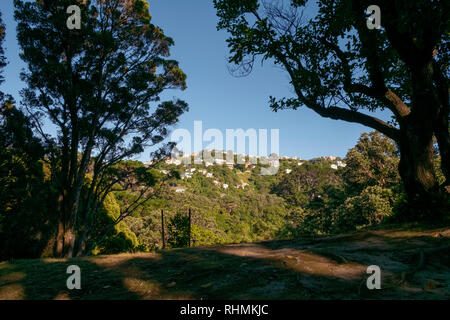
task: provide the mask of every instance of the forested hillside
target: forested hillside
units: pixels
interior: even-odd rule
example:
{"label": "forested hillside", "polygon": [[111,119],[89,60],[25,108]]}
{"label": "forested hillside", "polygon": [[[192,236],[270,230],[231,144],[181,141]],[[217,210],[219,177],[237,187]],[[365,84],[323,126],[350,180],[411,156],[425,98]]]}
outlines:
{"label": "forested hillside", "polygon": [[[397,214],[395,218],[401,220],[402,189],[397,171],[398,159],[396,148],[391,140],[376,132],[362,135],[357,145],[349,151],[345,159],[328,156],[311,160],[283,157],[279,160],[279,169],[276,175],[260,175],[261,164],[252,165],[247,156],[245,164],[230,165],[222,164],[185,164],[168,159],[147,170],[164,182],[154,198],[150,198],[123,219],[125,223],[136,235],[143,250],[162,248],[162,210],[165,218],[165,239],[168,246],[188,246],[188,213],[191,209],[192,229],[192,245],[223,243],[250,242],[274,239],[295,238],[303,235],[340,233],[376,225],[383,221],[394,221],[393,214]],[[121,208],[129,207],[139,196],[129,191],[121,191],[114,194],[117,202]],[[134,162],[135,167],[145,168],[146,164]]]}

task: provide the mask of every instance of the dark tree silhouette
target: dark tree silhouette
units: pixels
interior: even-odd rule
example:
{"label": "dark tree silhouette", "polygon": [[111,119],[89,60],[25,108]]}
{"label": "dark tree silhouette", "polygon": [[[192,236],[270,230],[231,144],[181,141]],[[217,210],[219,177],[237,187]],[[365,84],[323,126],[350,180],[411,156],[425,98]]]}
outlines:
{"label": "dark tree silhouette", "polygon": [[[410,200],[418,198],[428,204],[439,189],[433,167],[433,136],[436,137],[442,159],[442,167],[446,180],[440,191],[450,190],[449,82],[448,55],[450,2],[423,0],[380,0],[376,1],[354,0],[316,1],[295,0],[289,1],[227,0],[214,0],[219,19],[218,29],[225,29],[231,34],[228,40],[231,56],[229,61],[239,66],[244,75],[250,71],[256,56],[271,59],[287,71],[296,97],[277,100],[271,96],[271,107],[276,110],[306,106],[323,117],[357,123],[376,129],[396,142],[400,150],[399,172]],[[367,7],[376,4],[381,8],[381,29],[371,29],[367,27]],[[390,124],[368,113],[384,109],[391,110],[393,119]],[[317,10],[305,11],[305,7],[317,2]],[[303,14],[316,12],[312,18]]]}
{"label": "dark tree silhouette", "polygon": [[[51,148],[50,160],[53,180],[60,195],[56,209],[60,214],[56,251],[57,255],[73,256],[75,248],[81,248],[77,226],[81,228],[89,215],[97,211],[92,207],[103,201],[107,195],[123,176],[112,177],[110,168],[122,160],[140,153],[147,147],[159,145],[168,134],[170,128],[187,109],[187,104],[180,100],[159,102],[159,94],[168,89],[184,89],[186,76],[179,68],[177,61],[168,59],[174,41],[165,35],[160,28],[152,24],[146,0],[111,0],[85,1],[61,0],[32,2],[15,0],[15,17],[18,23],[18,39],[21,49],[21,58],[28,64],[28,70],[21,75],[28,86],[22,93],[23,103],[32,118],[36,130]],[[65,10],[76,2],[81,10],[81,29],[68,30],[67,20],[70,16]],[[43,124],[49,121],[58,129],[56,135],[50,135]],[[167,145],[163,145],[156,154],[168,151]]]}
{"label": "dark tree silhouette", "polygon": [[[15,101],[10,95],[0,92],[0,244],[0,260],[11,258],[38,257],[46,245],[53,227],[52,218],[47,215],[46,201],[49,197],[50,193],[44,181],[44,174],[41,159],[44,155],[45,151],[39,140],[34,136],[31,128],[30,119],[15,107]],[[4,54],[3,43],[5,36],[5,28],[0,15],[0,73],[8,62]],[[5,80],[1,72],[0,74],[0,84]]]}

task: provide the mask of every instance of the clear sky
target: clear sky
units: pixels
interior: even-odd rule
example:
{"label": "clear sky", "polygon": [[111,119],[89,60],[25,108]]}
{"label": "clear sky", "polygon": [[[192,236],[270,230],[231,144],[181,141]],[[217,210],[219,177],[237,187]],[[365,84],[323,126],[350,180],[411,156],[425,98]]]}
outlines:
{"label": "clear sky", "polygon": [[[176,97],[184,99],[189,105],[190,111],[181,117],[177,128],[184,128],[192,132],[194,121],[200,119],[203,123],[203,129],[216,128],[222,131],[225,137],[225,129],[280,129],[280,155],[297,156],[306,159],[329,155],[344,157],[348,149],[354,146],[361,133],[372,129],[356,124],[322,118],[306,108],[274,112],[269,108],[268,101],[271,95],[279,98],[293,95],[287,74],[281,69],[267,62],[262,65],[258,62],[250,76],[240,78],[232,77],[227,68],[228,49],[226,44],[227,32],[216,30],[217,19],[212,0],[149,0],[152,23],[161,27],[167,35],[175,39],[175,45],[172,49],[172,58],[178,60],[182,69],[187,75],[187,89],[183,91],[172,91],[164,93],[162,98],[169,99]],[[20,70],[26,67],[18,56],[19,50],[16,39],[16,24],[13,18],[13,5],[11,0],[0,0],[0,7],[6,27],[6,52],[9,63],[5,71],[5,82],[1,87],[1,91],[12,94],[19,101],[19,90],[25,86],[20,80]],[[148,151],[139,158],[147,161]],[[382,118],[387,119],[387,114],[379,114]]]}

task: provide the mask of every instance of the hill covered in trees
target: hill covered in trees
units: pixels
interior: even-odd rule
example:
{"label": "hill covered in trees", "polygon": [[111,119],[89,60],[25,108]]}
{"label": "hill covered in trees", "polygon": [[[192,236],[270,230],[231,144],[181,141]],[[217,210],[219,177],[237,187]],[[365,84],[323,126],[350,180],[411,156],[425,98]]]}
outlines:
{"label": "hill covered in trees", "polygon": [[[377,132],[363,134],[354,148],[350,149],[344,159],[330,156],[307,160],[297,158],[281,157],[278,162],[278,172],[273,175],[261,175],[261,167],[268,166],[246,156],[244,164],[230,163],[220,160],[215,163],[187,164],[168,158],[146,163],[135,161],[122,161],[111,168],[115,176],[124,175],[127,179],[116,183],[99,208],[98,214],[85,225],[86,235],[85,251],[89,254],[107,254],[124,252],[151,251],[165,247],[189,247],[189,233],[192,246],[297,238],[303,236],[336,234],[378,225],[382,222],[406,222],[403,211],[405,199],[397,168],[399,159],[395,145],[390,139]],[[52,256],[55,244],[56,220],[45,213],[52,210],[44,200],[38,203],[23,198],[21,203],[16,204],[15,216],[4,216],[0,223],[0,234],[5,244],[2,248],[2,257],[39,257]],[[41,172],[38,179],[28,181],[32,192],[39,191],[44,199],[52,194],[49,184],[50,175],[46,165],[35,159],[35,166],[23,167],[25,173]],[[94,172],[91,165],[87,172],[87,181],[83,188],[83,194],[89,188],[90,178]],[[440,179],[444,179],[437,166],[436,172]],[[14,219],[18,215],[23,216],[21,222]],[[191,210],[191,226],[188,216]],[[20,242],[16,241],[18,235],[22,238]],[[216,152],[215,159],[222,155]]]}
{"label": "hill covered in trees", "polygon": [[[126,213],[123,222],[137,237],[140,250],[149,250],[162,247],[162,211],[164,216],[166,245],[170,247],[188,246],[188,213],[191,209],[191,238],[193,246],[220,243],[251,242],[265,240],[292,238],[308,235],[331,234],[351,231],[378,224],[383,221],[402,220],[401,211],[403,198],[401,183],[397,172],[398,158],[396,148],[392,141],[381,134],[374,132],[362,135],[357,145],[349,151],[344,160],[331,156],[308,160],[284,157],[280,158],[278,172],[274,175],[260,175],[260,162],[253,166],[247,156],[245,164],[185,164],[168,158],[156,164],[133,162],[123,163],[136,168],[146,168],[155,178],[163,182],[154,196],[145,201],[130,214]],[[128,208],[139,196],[129,190],[114,192],[114,198],[120,208]],[[102,252],[110,252],[105,246]]]}

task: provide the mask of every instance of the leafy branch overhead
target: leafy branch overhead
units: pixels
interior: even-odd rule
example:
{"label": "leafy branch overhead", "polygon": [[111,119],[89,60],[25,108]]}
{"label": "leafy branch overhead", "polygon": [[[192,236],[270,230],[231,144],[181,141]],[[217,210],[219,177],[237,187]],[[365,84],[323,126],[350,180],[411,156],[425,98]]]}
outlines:
{"label": "leafy branch overhead", "polygon": [[[449,185],[450,177],[450,156],[448,70],[450,5],[447,1],[424,1],[389,0],[376,2],[381,10],[381,30],[370,30],[366,24],[369,14],[366,10],[373,3],[363,0],[303,1],[214,0],[214,4],[219,18],[217,28],[226,30],[229,34],[227,41],[230,52],[229,62],[239,67],[240,75],[249,74],[257,57],[271,61],[286,71],[295,94],[294,97],[270,98],[270,105],[273,110],[296,109],[303,106],[313,110],[322,117],[361,124],[377,130],[394,140],[400,148],[400,172],[410,195],[422,194],[438,187],[432,172],[432,143],[435,135],[444,161],[442,169]],[[390,111],[393,121],[385,121],[372,113],[384,110]]]}

